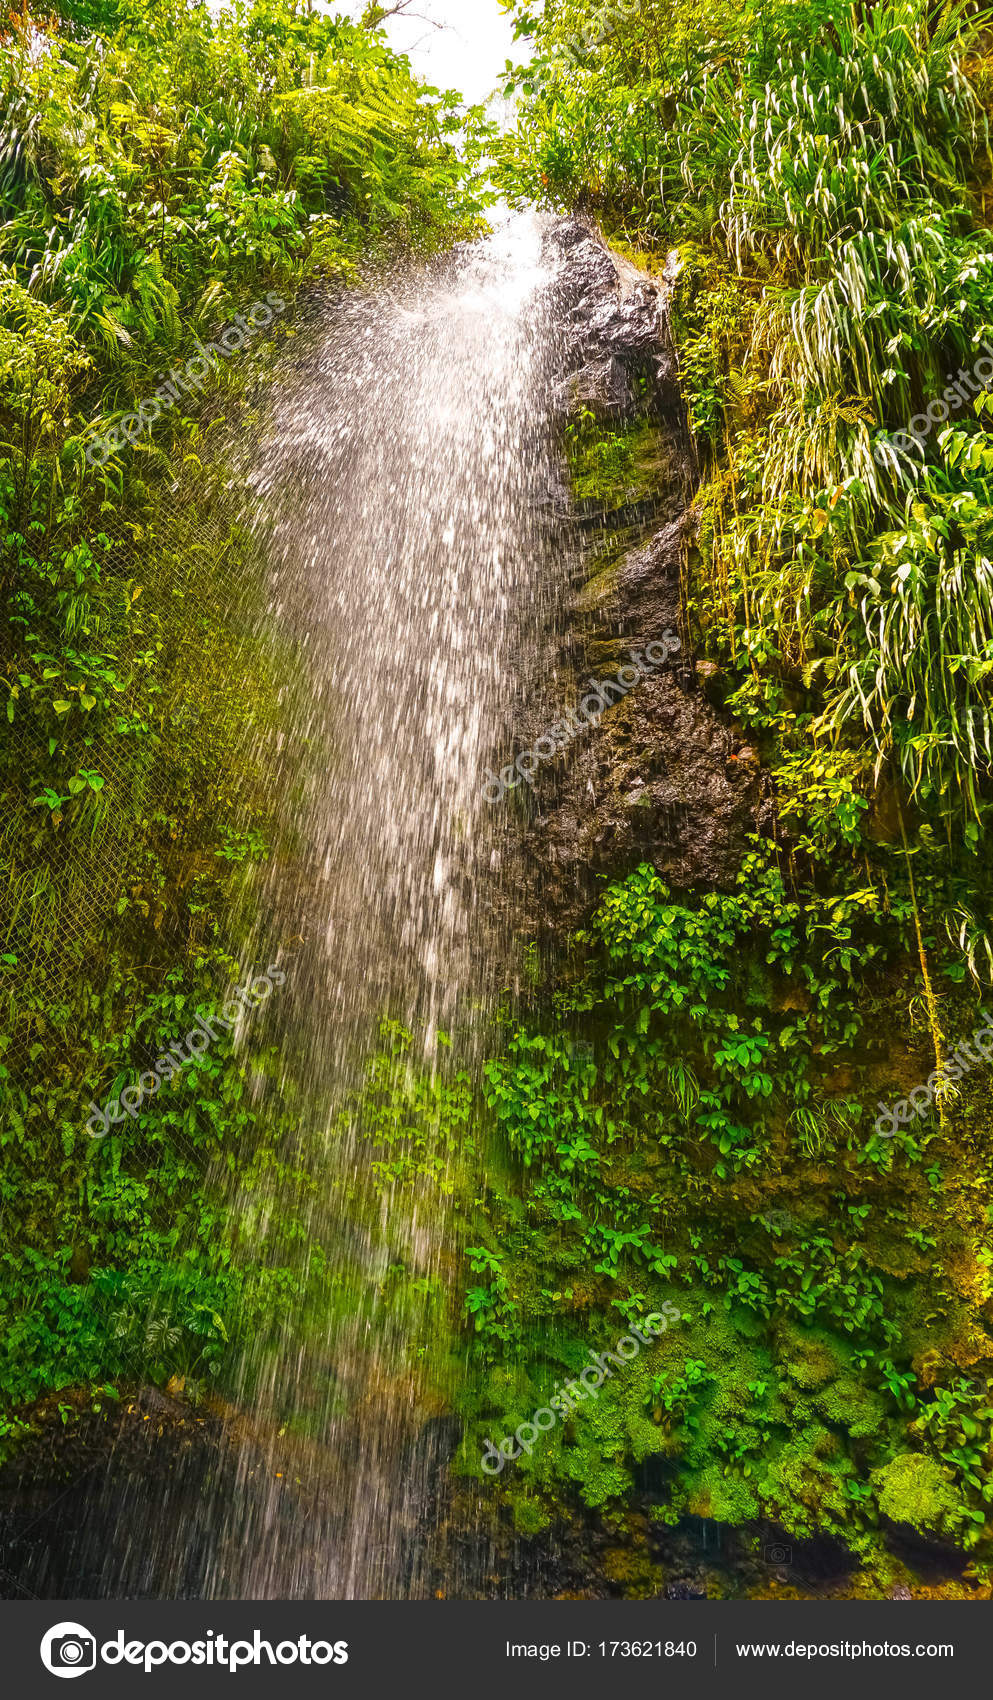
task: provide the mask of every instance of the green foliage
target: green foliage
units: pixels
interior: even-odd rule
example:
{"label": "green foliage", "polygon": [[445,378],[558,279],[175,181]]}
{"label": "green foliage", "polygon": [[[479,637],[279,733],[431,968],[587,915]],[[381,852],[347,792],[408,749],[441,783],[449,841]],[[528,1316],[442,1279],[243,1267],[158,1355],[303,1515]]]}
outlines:
{"label": "green foliage", "polygon": [[[220,449],[282,341],[294,335],[292,301],[301,283],[351,282],[360,268],[477,230],[481,206],[457,97],[424,90],[380,33],[289,0],[215,8],[180,0],[95,0],[0,28],[0,719],[0,832],[4,870],[0,893],[0,1220],[0,1410],[77,1383],[181,1377],[191,1393],[221,1372],[245,1339],[275,1338],[290,1305],[303,1315],[324,1277],[319,1247],[300,1259],[311,1182],[290,1163],[296,1113],[270,1089],[273,1060],[260,1029],[237,1054],[224,1040],[104,1140],[87,1136],[88,1104],[112,1097],[203,1009],[217,1005],[253,937],[252,878],[273,844],[279,803],[261,757],[279,730],[278,691],[294,657],[261,640],[262,580],[256,547],[238,518],[240,484]],[[132,411],[255,298],[274,291],[291,307],[269,335],[219,368],[212,393],[181,397],[138,442],[90,467],[84,449],[114,418]],[[465,1117],[462,1084],[426,1083],[409,1102],[399,1059],[377,1075],[384,1172],[441,1171]],[[257,1194],[275,1185],[282,1204],[278,1234],[252,1235]],[[411,1113],[435,1115],[437,1142],[409,1155],[401,1148]]]}
{"label": "green foliage", "polygon": [[[673,896],[647,867],[607,891],[568,982],[490,1072],[493,1109],[528,1182],[523,1208],[512,1184],[495,1185],[491,1210],[512,1293],[534,1329],[530,1357],[555,1356],[564,1314],[605,1315],[664,1247],[689,1326],[663,1342],[642,1397],[666,1471],[650,1514],[672,1525],[688,1512],[737,1523],[763,1516],[801,1536],[827,1530],[872,1563],[883,1563],[887,1520],[989,1554],[989,1219],[975,1202],[989,1184],[990,1125],[984,1083],[964,1080],[929,1119],[879,1139],[866,1108],[924,1081],[975,1014],[954,987],[993,973],[993,895],[990,884],[991,659],[989,398],[945,388],[985,352],[993,319],[993,254],[984,210],[990,176],[988,39],[971,7],[896,0],[865,10],[826,0],[784,0],[759,8],[731,0],[702,14],[676,0],[646,0],[602,30],[593,0],[512,7],[530,62],[506,75],[520,97],[516,130],[499,145],[499,179],[508,195],[594,214],[618,243],[675,279],[671,315],[683,395],[702,470],[686,592],[694,646],[715,661],[727,711],[750,733],[773,779],[781,860],[756,851],[734,892]],[[616,1427],[625,1395],[612,1385],[597,1402],[610,1479],[567,1433],[540,1470],[549,1504],[631,1502],[636,1442]],[[897,434],[937,398],[918,443]]]}
{"label": "green foliage", "polygon": [[[946,386],[956,367],[971,368],[993,324],[993,253],[974,195],[989,175],[984,45],[973,51],[978,23],[956,4],[935,13],[916,0],[894,0],[863,13],[830,0],[784,0],[770,9],[728,4],[702,18],[675,0],[649,0],[577,60],[560,53],[571,34],[591,39],[594,7],[554,0],[537,17],[518,7],[519,28],[534,50],[530,65],[507,79],[524,93],[517,131],[501,148],[502,181],[510,193],[587,205],[638,249],[676,247],[680,270],[674,311],[684,395],[704,460],[700,569],[690,597],[700,641],[728,671],[730,706],[762,736],[797,851],[819,863],[876,854],[873,791],[898,779],[920,817],[920,844],[952,910],[949,874],[973,888],[958,925],[972,967],[988,966],[986,843],[991,758],[989,674],[993,654],[986,401],[955,400]],[[888,436],[943,394],[947,425],[927,426],[923,447],[893,447]]]}
{"label": "green foliage", "polygon": [[[9,208],[0,257],[29,270],[43,298],[64,300],[74,332],[103,351],[123,393],[148,389],[133,383],[133,356],[141,351],[146,370],[241,303],[258,278],[293,280],[308,261],[339,266],[379,239],[433,241],[466,215],[466,169],[447,138],[460,124],[451,100],[425,98],[406,61],[392,53],[379,34],[291,3],[238,4],[218,12],[180,0],[132,0],[105,42],[49,34],[45,52],[32,51],[31,37],[14,34],[3,44],[6,152],[0,153],[0,183]],[[151,359],[134,344],[154,342]]]}
{"label": "green foliage", "polygon": [[219,1168],[234,1175],[247,1198],[279,1175],[288,1223],[306,1198],[306,1182],[277,1158],[275,1148],[292,1122],[290,1111],[275,1115],[271,1095],[256,1084],[275,1056],[255,1047],[256,1088],[251,1090],[248,1061],[223,1034],[158,1094],[99,1139],[85,1125],[91,1109],[131,1082],[190,1028],[197,1012],[215,1007],[239,967],[214,950],[166,973],[161,989],[143,998],[122,1027],[116,1001],[125,987],[110,977],[101,1015],[91,994],[88,1035],[92,1049],[88,1072],[75,1079],[60,1070],[26,1085],[0,1070],[3,1160],[0,1197],[5,1236],[0,1271],[6,1317],[0,1357],[0,1395],[12,1404],[24,1403],[49,1390],[110,1377],[181,1375],[193,1381],[215,1374],[233,1337],[274,1328],[298,1289],[295,1271],[257,1262],[250,1245],[240,1243],[242,1215],[232,1215],[212,1180]]}
{"label": "green foliage", "polygon": [[515,1319],[515,1306],[500,1257],[485,1247],[467,1247],[466,1254],[473,1274],[487,1278],[468,1290],[466,1296],[466,1310],[484,1353],[495,1355],[500,1347],[508,1345],[518,1337]]}
{"label": "green foliage", "polygon": [[[928,1155],[929,1134],[899,1142],[875,1140],[865,1108],[875,1041],[873,984],[906,958],[912,913],[881,914],[876,903],[788,890],[771,846],[757,840],[732,891],[677,900],[648,865],[607,889],[540,1024],[512,1031],[504,1055],[487,1065],[488,1100],[515,1168],[504,1180],[491,1168],[482,1216],[486,1242],[469,1253],[477,1278],[467,1298],[486,1375],[463,1397],[469,1425],[463,1464],[474,1471],[484,1437],[510,1432],[548,1398],[556,1378],[578,1373],[592,1339],[610,1348],[610,1315],[641,1316],[674,1296],[682,1319],[515,1466],[551,1509],[578,1493],[590,1508],[631,1504],[638,1465],[653,1457],[666,1461],[665,1484],[649,1495],[655,1520],[674,1525],[687,1513],[731,1521],[765,1517],[802,1537],[826,1530],[866,1556],[879,1552],[879,1517],[891,1517],[895,1477],[883,1474],[893,1456],[913,1449],[942,1484],[948,1519],[931,1524],[967,1547],[982,1541],[988,1485],[989,1412],[978,1391],[962,1380],[950,1391],[923,1392],[910,1364],[925,1350],[941,1358],[965,1323],[967,1296],[953,1271],[962,1249],[959,1230],[928,1201],[956,1186]],[[974,1349],[990,1350],[981,1328]],[[982,1236],[971,1241],[982,1264]]]}
{"label": "green foliage", "polygon": [[566,428],[567,448],[573,493],[577,501],[594,504],[602,511],[646,498],[657,483],[659,468],[653,453],[657,431],[653,423],[641,421],[622,427],[606,428],[588,408],[582,406]]}
{"label": "green foliage", "polygon": [[346,1146],[350,1130],[355,1126],[374,1151],[372,1167],[377,1189],[389,1196],[395,1186],[420,1178],[431,1181],[441,1197],[452,1195],[463,1164],[472,1157],[471,1125],[472,1097],[469,1075],[460,1069],[447,1078],[441,1071],[450,1040],[444,1031],[436,1035],[438,1055],[430,1069],[417,1063],[412,1032],[395,1020],[382,1020],[380,1028],[381,1049],[368,1062],[363,1088],[339,1117],[339,1135]]}

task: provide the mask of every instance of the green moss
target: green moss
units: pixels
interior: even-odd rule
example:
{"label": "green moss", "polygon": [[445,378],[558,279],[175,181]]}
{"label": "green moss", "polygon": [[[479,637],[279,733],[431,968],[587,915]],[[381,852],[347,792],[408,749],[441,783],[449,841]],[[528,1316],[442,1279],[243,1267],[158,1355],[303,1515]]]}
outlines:
{"label": "green moss", "polygon": [[589,614],[610,604],[615,594],[619,570],[619,563],[613,562],[594,573],[586,582],[577,598],[577,610],[583,614]]}
{"label": "green moss", "polygon": [[602,1565],[604,1577],[621,1589],[625,1598],[636,1599],[656,1598],[660,1595],[665,1579],[664,1573],[659,1565],[653,1562],[642,1544],[608,1548],[603,1556]]}
{"label": "green moss", "polygon": [[852,1375],[839,1377],[820,1393],[813,1403],[827,1422],[843,1427],[853,1440],[874,1437],[883,1431],[888,1412],[887,1400]]}
{"label": "green moss", "polygon": [[518,1490],[508,1493],[508,1502],[511,1512],[515,1530],[526,1538],[532,1538],[542,1533],[551,1526],[553,1518],[551,1512],[541,1497],[529,1493],[525,1490]]}
{"label": "green moss", "polygon": [[732,1526],[749,1522],[759,1516],[761,1511],[760,1502],[746,1479],[738,1475],[730,1474],[719,1463],[713,1463],[687,1479],[685,1499],[685,1512]]}
{"label": "green moss", "polygon": [[602,422],[588,409],[584,409],[567,428],[568,461],[573,493],[577,502],[590,505],[608,513],[627,505],[648,499],[665,483],[671,467],[657,425],[647,419],[613,425]]}
{"label": "green moss", "polygon": [[896,1523],[909,1525],[922,1533],[954,1534],[960,1522],[957,1499],[947,1474],[935,1460],[919,1453],[899,1453],[873,1474],[881,1514]]}
{"label": "green moss", "polygon": [[786,1364],[786,1374],[799,1386],[808,1390],[821,1388],[839,1374],[845,1360],[839,1352],[837,1343],[828,1336],[786,1324],[780,1329],[780,1340]]}

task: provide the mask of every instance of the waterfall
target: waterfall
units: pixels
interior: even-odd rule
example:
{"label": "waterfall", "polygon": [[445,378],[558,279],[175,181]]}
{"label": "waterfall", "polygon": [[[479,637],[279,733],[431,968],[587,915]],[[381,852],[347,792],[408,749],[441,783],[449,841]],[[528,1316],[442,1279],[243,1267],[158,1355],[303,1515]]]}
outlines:
{"label": "waterfall", "polygon": [[[287,1254],[322,1270],[323,1313],[292,1316],[242,1361],[238,1405],[251,1415],[253,1442],[240,1453],[237,1488],[216,1503],[221,1527],[207,1589],[223,1597],[401,1597],[425,1591],[423,1519],[437,1459],[430,1416],[444,1390],[428,1300],[441,1272],[457,1305],[456,1227],[445,1212],[446,1184],[464,1154],[446,1149],[443,1174],[386,1185],[371,1162],[367,1124],[354,1101],[386,1015],[409,1049],[395,1067],[439,1084],[446,1050],[473,1064],[497,993],[509,982],[513,902],[504,859],[514,811],[483,798],[485,769],[509,743],[518,696],[561,595],[568,557],[554,508],[560,476],[550,413],[555,361],[553,269],[538,220],[526,216],[414,273],[340,300],[311,332],[273,409],[250,476],[256,525],[271,571],[270,632],[290,656],[283,748],[256,752],[286,789],[284,842],[258,900],[266,932],[291,942],[277,1021],[285,1092],[303,1105],[298,1159],[311,1179],[306,1243]],[[254,1250],[270,1235],[274,1261],[285,1260],[279,1195],[239,1201]],[[383,1298],[392,1271],[425,1297],[422,1314]]]}
{"label": "waterfall", "polygon": [[[688,454],[656,286],[618,259],[579,220],[511,218],[490,237],[359,287],[311,294],[252,422],[232,431],[212,470],[217,536],[235,535],[246,581],[231,585],[221,551],[212,568],[230,601],[230,670],[246,637],[244,676],[281,680],[279,712],[245,703],[242,771],[256,813],[278,822],[265,862],[253,847],[231,936],[250,940],[256,976],[272,964],[276,991],[241,1029],[243,1077],[228,1071],[247,1144],[206,1176],[226,1293],[246,1284],[216,1390],[192,1350],[165,1387],[126,1388],[121,1419],[71,1451],[68,1486],[38,1459],[27,1459],[25,1484],[40,1483],[42,1512],[20,1520],[12,1556],[16,1586],[60,1598],[403,1599],[557,1592],[572,1574],[555,1543],[511,1553],[490,1486],[460,1472],[453,1455],[478,1406],[480,1361],[469,1345],[465,1293],[508,1158],[499,1140],[487,1148],[483,1063],[506,1051],[506,1018],[533,988],[541,950],[559,954],[607,876],[639,854],[695,859],[727,812],[727,742],[669,669],[646,681],[609,723],[597,724],[614,691],[584,671],[615,675],[628,645],[656,643],[679,621],[680,537]],[[667,459],[662,489],[608,503],[575,482],[575,420],[649,420]],[[196,1264],[200,1249],[176,1222],[176,1258]],[[532,793],[525,781],[524,752],[545,768]],[[194,1108],[210,1134],[210,1095]],[[200,1303],[214,1336],[226,1320]]]}

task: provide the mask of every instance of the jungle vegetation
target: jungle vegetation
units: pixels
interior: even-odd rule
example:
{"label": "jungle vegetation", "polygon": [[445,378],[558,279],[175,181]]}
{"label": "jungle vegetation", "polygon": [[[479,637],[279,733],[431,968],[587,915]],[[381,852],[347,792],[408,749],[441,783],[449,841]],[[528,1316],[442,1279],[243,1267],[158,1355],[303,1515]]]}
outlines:
{"label": "jungle vegetation", "polygon": [[[746,1545],[832,1536],[859,1591],[872,1595],[914,1577],[907,1540],[958,1549],[968,1567],[951,1592],[989,1584],[993,1490],[992,1124],[986,1065],[935,1079],[957,1043],[975,1029],[992,966],[990,680],[993,658],[990,399],[982,380],[949,394],[955,373],[972,374],[993,330],[993,245],[989,228],[993,62],[983,17],[962,4],[725,1],[705,11],[668,0],[622,6],[508,3],[531,59],[505,77],[519,101],[516,127],[499,146],[499,183],[512,201],[585,214],[642,266],[671,276],[670,314],[699,476],[685,570],[685,627],[697,654],[717,664],[725,711],[756,748],[774,784],[776,831],[746,845],[734,890],[671,891],[648,864],[616,881],[489,1069],[489,1101],[510,1159],[478,1214],[467,1308],[477,1333],[480,1391],[468,1401],[464,1468],[478,1472],[484,1438],[509,1435],[632,1320],[674,1299],[685,1319],[503,1473],[498,1484],[522,1532],[533,1535],[581,1509],[608,1538],[607,1584],[637,1597],[665,1581],[656,1532],[708,1520],[740,1530]],[[877,1129],[879,1111],[931,1077],[936,1087],[927,1116]]]}
{"label": "jungle vegetation", "polygon": [[[971,6],[802,0],[595,6],[588,0],[507,1],[531,59],[506,82],[520,97],[517,128],[498,145],[498,186],[512,200],[586,214],[639,263],[660,273],[675,254],[672,323],[699,474],[685,584],[686,638],[719,668],[725,711],[754,743],[774,785],[777,833],[748,842],[731,889],[672,891],[647,863],[612,882],[556,970],[535,966],[529,1006],[509,1014],[485,1072],[485,1106],[461,1073],[447,1093],[416,1078],[403,1034],[371,1065],[371,1124],[392,1174],[442,1182],[469,1126],[487,1171],[457,1199],[467,1243],[465,1292],[451,1298],[471,1345],[458,1469],[478,1477],[484,1439],[509,1434],[641,1316],[675,1300],[683,1319],[490,1486],[521,1535],[536,1538],[579,1515],[615,1540],[603,1579],[619,1593],[657,1593],[665,1534],[696,1518],[735,1528],[747,1542],[832,1536],[869,1595],[908,1577],[908,1538],[963,1555],[962,1593],[989,1586],[993,1484],[991,1126],[987,1069],[978,1062],[892,1138],[875,1131],[877,1111],[935,1073],[975,1028],[993,967],[990,864],[991,410],[981,384],[908,443],[899,437],[993,339],[989,37]],[[238,896],[272,840],[271,794],[241,756],[275,714],[274,662],[230,623],[231,585],[247,609],[257,591],[251,547],[226,506],[213,444],[252,407],[254,378],[294,329],[293,310],[194,407],[174,406],[137,445],[89,468],[87,442],[256,297],[351,280],[375,258],[438,247],[478,228],[480,196],[452,138],[464,119],[453,96],[423,94],[378,33],[278,0],[214,17],[186,0],[95,0],[9,21],[0,31],[0,628],[4,1054],[0,1059],[0,1419],[16,1437],[32,1399],[72,1385],[111,1400],[127,1379],[219,1376],[235,1341],[301,1302],[293,1269],[252,1263],[207,1178],[220,1164],[247,1190],[286,1159],[264,1081],[272,1056],[217,1045],[125,1140],[88,1140],[82,1118],[247,967]],[[578,498],[626,474],[618,443],[584,434]],[[280,1189],[289,1222],[312,1178],[286,1165]]]}
{"label": "jungle vegetation", "polygon": [[[302,1302],[289,1271],[241,1245],[208,1174],[227,1173],[246,1192],[280,1174],[289,1236],[306,1182],[279,1153],[292,1108],[267,1102],[268,1049],[258,1036],[236,1054],[225,1034],[129,1126],[93,1140],[85,1123],[250,969],[240,897],[271,844],[273,797],[245,755],[273,725],[280,665],[249,636],[257,585],[251,548],[235,517],[222,445],[232,422],[250,419],[253,387],[292,330],[300,292],[339,287],[401,253],[427,252],[477,228],[478,200],[451,137],[465,122],[456,97],[425,90],[376,29],[329,18],[289,0],[212,11],[188,0],[96,0],[4,15],[0,37],[0,832],[2,848],[0,975],[0,1434],[19,1435],[28,1403],[65,1387],[97,1387],[96,1402],[115,1398],[124,1379],[206,1383],[243,1331],[278,1327],[284,1306]],[[273,291],[287,308],[262,337],[169,408],[139,436],[94,465],[85,450],[222,329]]]}

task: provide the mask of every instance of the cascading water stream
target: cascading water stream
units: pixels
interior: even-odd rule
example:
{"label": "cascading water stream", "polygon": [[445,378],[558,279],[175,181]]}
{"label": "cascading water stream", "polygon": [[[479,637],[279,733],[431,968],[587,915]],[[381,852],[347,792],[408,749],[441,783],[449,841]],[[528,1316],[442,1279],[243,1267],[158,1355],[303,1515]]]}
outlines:
{"label": "cascading water stream", "polygon": [[[252,811],[267,783],[277,825],[269,861],[243,886],[258,970],[276,960],[277,991],[243,1030],[245,1069],[233,1092],[247,1139],[242,1161],[208,1175],[228,1292],[243,1276],[255,1333],[227,1351],[223,1397],[211,1396],[192,1350],[183,1373],[128,1394],[121,1417],[69,1452],[54,1481],[33,1461],[24,1482],[42,1506],[21,1518],[11,1553],[14,1586],[48,1598],[474,1598],[560,1590],[570,1565],[554,1535],[536,1551],[513,1547],[492,1497],[452,1461],[462,1422],[478,1413],[478,1360],[469,1361],[463,1305],[468,1261],[487,1265],[481,1199],[498,1200],[503,1142],[484,1150],[483,1061],[506,1051],[506,1009],[532,981],[536,947],[558,951],[618,856],[632,857],[708,777],[699,805],[668,842],[678,869],[692,859],[726,796],[728,737],[668,673],[642,681],[613,746],[593,728],[618,686],[592,680],[574,724],[560,719],[588,664],[608,672],[620,643],[657,641],[679,620],[680,534],[688,455],[664,344],[657,289],[612,257],[578,220],[526,219],[385,284],[316,303],[269,393],[263,434],[229,442],[218,503],[224,527],[241,511],[238,544],[248,581],[228,616],[231,659],[245,630],[251,666],[283,680],[281,712],[242,717],[260,741],[244,752]],[[651,418],[668,457],[664,498],[606,509],[569,493],[561,434],[587,408],[623,420]],[[588,736],[523,808],[524,787],[496,800],[486,775],[529,746],[543,762],[584,729]],[[656,750],[662,724],[692,752],[683,769]],[[170,1327],[168,1293],[145,1326]],[[716,752],[709,770],[695,758],[702,740]],[[485,1249],[464,1257],[468,1224]]]}
{"label": "cascading water stream", "polygon": [[465,1271],[458,1201],[472,1200],[487,1154],[480,1149],[480,1064],[503,1044],[496,1017],[505,992],[519,990],[522,940],[533,938],[537,879],[516,800],[486,801],[485,773],[528,742],[523,726],[553,709],[575,548],[561,461],[562,388],[572,349],[558,220],[514,219],[489,239],[317,308],[274,387],[262,440],[231,444],[268,593],[268,609],[231,608],[232,644],[248,624],[252,657],[266,653],[284,680],[281,725],[245,756],[270,786],[280,826],[268,866],[247,890],[260,969],[276,955],[286,981],[252,1019],[246,1063],[259,1144],[255,1170],[233,1197],[226,1167],[213,1176],[229,1266],[273,1297],[269,1325],[239,1349],[223,1397],[197,1403],[205,1387],[141,1388],[113,1441],[24,1521],[16,1546],[17,1587],[45,1597],[400,1598],[487,1593],[493,1564],[483,1517],[445,1467],[457,1438],[458,1385],[468,1377],[463,1310]]}
{"label": "cascading water stream", "polygon": [[[323,1260],[327,1314],[294,1318],[243,1363],[241,1398],[259,1435],[298,1436],[295,1476],[322,1482],[304,1506],[267,1450],[245,1449],[237,1493],[224,1503],[208,1591],[232,1597],[370,1597],[418,1594],[425,1588],[418,1530],[434,1460],[424,1435],[431,1408],[432,1354],[382,1301],[391,1268],[427,1292],[443,1270],[449,1289],[456,1275],[452,1224],[439,1214],[438,1186],[389,1188],[373,1173],[361,1118],[348,1110],[387,1014],[411,1035],[407,1070],[435,1074],[439,1038],[454,1030],[461,1064],[476,1060],[487,1011],[508,979],[513,898],[501,876],[511,812],[483,800],[483,772],[509,742],[520,683],[531,674],[568,568],[554,505],[559,471],[550,414],[557,345],[550,261],[538,222],[527,217],[405,281],[340,302],[312,343],[276,409],[251,479],[272,576],[271,629],[294,656],[286,691],[288,741],[279,762],[293,782],[286,841],[260,900],[267,930],[294,942],[277,1012],[287,1091],[302,1101],[301,1155],[313,1182],[303,1257]],[[280,1198],[244,1200],[246,1234],[279,1240]]]}

